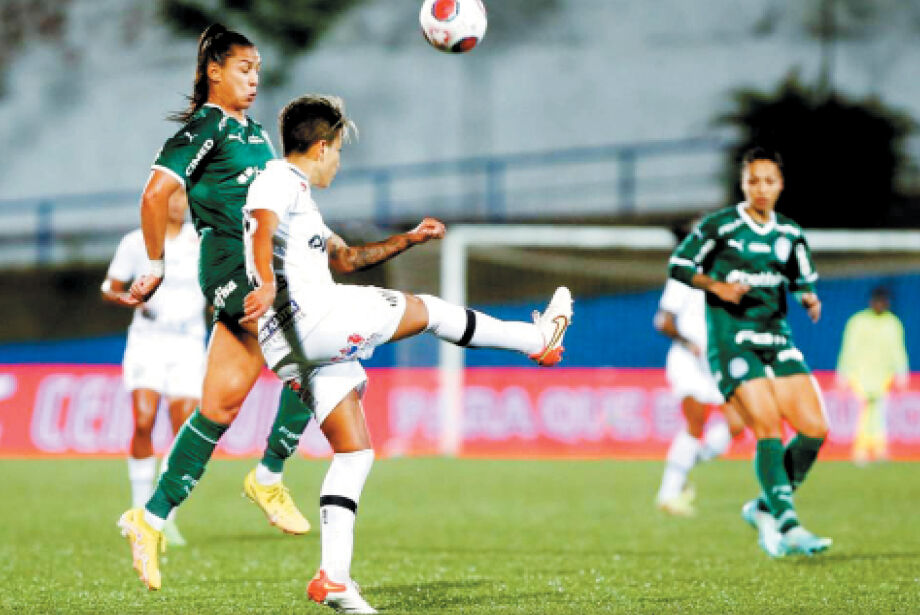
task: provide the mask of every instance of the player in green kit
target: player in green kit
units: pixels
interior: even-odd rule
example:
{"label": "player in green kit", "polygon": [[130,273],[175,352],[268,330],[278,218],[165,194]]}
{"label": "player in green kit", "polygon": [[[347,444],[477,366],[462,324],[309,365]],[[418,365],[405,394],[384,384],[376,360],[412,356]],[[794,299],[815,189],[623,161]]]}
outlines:
{"label": "player in green kit", "polygon": [[[773,558],[791,554],[813,555],[829,548],[832,540],[814,535],[800,524],[793,501],[793,491],[802,484],[824,441],[828,429],[820,390],[800,352],[794,345],[787,321],[786,289],[790,290],[815,323],[821,315],[821,304],[813,285],[818,278],[802,228],[790,219],[773,211],[783,187],[782,164],[779,154],[757,147],[744,154],[741,182],[746,201],[707,216],[675,250],[670,260],[669,273],[673,278],[706,291],[709,365],[723,395],[740,413],[757,438],[755,469],[763,494],[745,505],[741,515],[758,530],[760,546]],[[784,418],[798,432],[784,448],[782,440]]]}
{"label": "player in green kit", "polygon": [[[261,63],[259,53],[249,38],[216,24],[209,27],[199,38],[196,78],[189,108],[173,117],[184,125],[164,144],[155,161],[142,198],[141,224],[150,265],[148,274],[139,277],[131,286],[132,297],[144,302],[156,291],[166,273],[163,259],[168,199],[177,190],[184,186],[200,242],[199,282],[206,299],[214,307],[214,322],[209,347],[200,407],[191,415],[177,435],[167,460],[168,466],[146,506],[125,511],[117,523],[131,545],[134,566],[143,582],[153,591],[162,585],[157,556],[165,546],[162,530],[168,515],[189,496],[221,436],[230,426],[265,364],[257,338],[243,329],[238,321],[244,316],[243,301],[249,290],[244,258],[242,212],[250,182],[275,154],[263,127],[244,114],[256,97]],[[293,393],[284,393],[263,463],[245,478],[244,492],[265,511],[271,522],[288,533],[304,533],[310,529],[279,478],[282,461],[296,449],[297,440],[284,434],[301,434],[311,413]],[[258,469],[264,481],[257,480]]]}

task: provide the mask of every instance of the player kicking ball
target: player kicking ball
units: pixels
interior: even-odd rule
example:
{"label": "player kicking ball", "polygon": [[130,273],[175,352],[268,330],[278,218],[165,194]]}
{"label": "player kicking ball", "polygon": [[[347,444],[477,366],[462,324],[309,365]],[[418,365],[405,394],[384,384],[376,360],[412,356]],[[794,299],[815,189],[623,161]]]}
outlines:
{"label": "player kicking ball", "polygon": [[377,613],[362,597],[350,575],[355,520],[361,493],[375,457],[360,400],[368,378],[359,360],[369,358],[377,346],[426,332],[460,346],[504,348],[524,353],[541,365],[551,366],[561,361],[563,336],[572,319],[572,299],[567,287],[558,287],[545,311],[535,317],[535,323],[502,321],[429,295],[414,295],[381,288],[334,283],[330,272],[348,273],[377,265],[417,244],[444,237],[446,229],[442,222],[427,217],[413,230],[366,246],[349,246],[326,226],[312,195],[312,188],[328,188],[339,170],[341,146],[354,128],[340,98],[310,95],[293,100],[281,111],[280,122],[284,160],[271,161],[252,183],[244,209],[247,270],[254,289],[246,296],[242,324],[257,336],[268,366],[314,410],[319,425],[334,453],[320,492],[321,565],[307,589],[310,599],[348,613]]}

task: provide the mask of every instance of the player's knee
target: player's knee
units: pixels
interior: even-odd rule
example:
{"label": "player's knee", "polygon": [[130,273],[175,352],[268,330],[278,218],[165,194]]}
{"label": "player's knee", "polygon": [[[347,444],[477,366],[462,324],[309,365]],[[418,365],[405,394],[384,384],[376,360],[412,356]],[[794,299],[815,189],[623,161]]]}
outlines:
{"label": "player's knee", "polygon": [[138,417],[135,422],[133,436],[134,440],[148,441],[151,439],[153,424],[153,417]]}

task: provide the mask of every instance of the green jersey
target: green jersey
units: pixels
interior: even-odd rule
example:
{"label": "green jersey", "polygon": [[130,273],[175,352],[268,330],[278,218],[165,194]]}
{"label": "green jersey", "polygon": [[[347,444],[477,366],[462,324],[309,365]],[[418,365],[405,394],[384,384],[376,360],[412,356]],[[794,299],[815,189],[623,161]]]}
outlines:
{"label": "green jersey", "polygon": [[800,226],[785,216],[774,213],[766,224],[758,224],[744,210],[744,202],[734,207],[726,208],[705,217],[674,251],[669,263],[669,275],[690,286],[693,275],[700,271],[718,281],[743,283],[752,287],[739,304],[724,302],[712,293],[707,293],[707,312],[723,312],[737,321],[761,330],[788,330],[785,320],[787,311],[786,288],[797,294],[814,291],[814,282],[818,279],[806,239]]}
{"label": "green jersey", "polygon": [[795,222],[780,214],[773,214],[767,223],[759,224],[748,215],[741,204],[714,213],[703,219],[675,250],[669,262],[669,276],[690,285],[694,274],[701,272],[718,281],[743,283],[751,287],[738,304],[723,301],[713,293],[706,293],[706,312],[709,364],[721,391],[727,400],[741,382],[771,374],[777,376],[810,373],[801,353],[793,344],[791,331],[786,321],[787,308],[786,289],[798,295],[813,291],[817,276],[803,231]]}
{"label": "green jersey", "polygon": [[185,187],[194,225],[201,238],[199,269],[199,282],[205,296],[215,309],[214,318],[234,327],[242,313],[242,301],[248,291],[243,242],[243,222],[242,211],[250,184],[257,174],[275,154],[269,139],[260,125],[248,117],[242,122],[228,115],[219,107],[210,103],[203,105],[175,135],[168,139],[156,157],[153,167],[175,177]]}
{"label": "green jersey", "polygon": [[168,139],[158,154],[152,167],[166,172],[180,181],[186,190],[194,224],[199,234],[210,232],[236,238],[242,241],[242,208],[245,203],[249,185],[256,175],[275,154],[268,137],[260,125],[249,118],[242,122],[228,115],[218,105],[206,104],[173,136]]}

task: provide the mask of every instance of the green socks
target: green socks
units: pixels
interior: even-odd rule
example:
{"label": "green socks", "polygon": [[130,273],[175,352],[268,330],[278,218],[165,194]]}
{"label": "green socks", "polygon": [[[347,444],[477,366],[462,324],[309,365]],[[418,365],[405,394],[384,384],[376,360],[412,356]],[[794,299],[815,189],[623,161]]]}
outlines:
{"label": "green socks", "polygon": [[313,413],[312,409],[308,408],[294,391],[285,386],[282,390],[279,402],[279,406],[261,462],[270,472],[281,473],[285,460],[296,452],[301,437]]}
{"label": "green socks", "polygon": [[[824,442],[824,438],[815,438],[802,434],[798,434],[789,441],[785,448],[783,463],[788,479],[794,492],[803,483],[809,471],[816,460],[818,453]],[[764,496],[762,494],[758,499],[758,508],[765,512],[771,512]]]}
{"label": "green socks", "polygon": [[795,491],[804,481],[807,474],[813,465],[820,449],[824,442],[824,438],[814,438],[798,433],[787,445],[785,450],[784,465],[791,484]]}
{"label": "green socks", "polygon": [[168,455],[167,468],[160,478],[154,493],[145,506],[148,511],[159,518],[166,519],[171,510],[182,503],[188,496],[203,474],[205,467],[213,452],[220,438],[230,426],[213,422],[202,415],[199,409],[196,409],[179,431]]}
{"label": "green socks", "polygon": [[784,456],[785,452],[782,442],[779,438],[766,438],[757,441],[755,460],[755,470],[762,489],[762,496],[765,500],[772,514],[776,518],[779,530],[783,532],[799,524],[793,503],[792,494],[793,490],[784,466]]}

